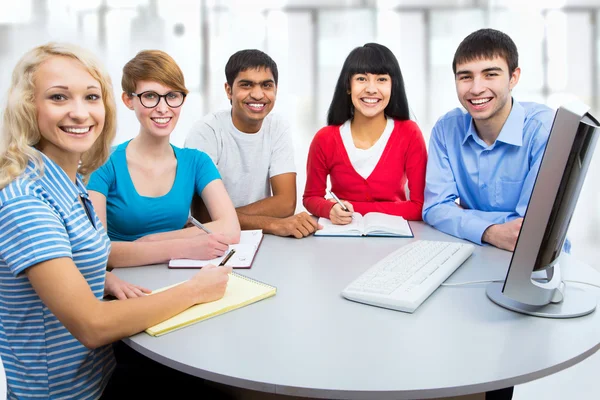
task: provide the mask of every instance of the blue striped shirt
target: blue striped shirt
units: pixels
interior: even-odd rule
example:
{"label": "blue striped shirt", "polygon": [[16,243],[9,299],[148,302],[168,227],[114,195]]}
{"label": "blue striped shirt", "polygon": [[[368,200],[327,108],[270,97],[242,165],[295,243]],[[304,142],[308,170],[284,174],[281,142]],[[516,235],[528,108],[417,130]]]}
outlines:
{"label": "blue striped shirt", "polygon": [[111,345],[91,350],[83,346],[64,326],[41,300],[34,290],[24,272],[27,268],[48,260],[65,257],[71,258],[99,300],[103,297],[107,261],[110,248],[110,242],[88,199],[86,189],[78,175],[75,185],[60,167],[40,152],[44,162],[43,173],[31,161],[24,173],[0,191],[0,352],[6,373],[9,399],[60,399],[64,398],[93,399],[100,397],[114,367],[114,360]]}

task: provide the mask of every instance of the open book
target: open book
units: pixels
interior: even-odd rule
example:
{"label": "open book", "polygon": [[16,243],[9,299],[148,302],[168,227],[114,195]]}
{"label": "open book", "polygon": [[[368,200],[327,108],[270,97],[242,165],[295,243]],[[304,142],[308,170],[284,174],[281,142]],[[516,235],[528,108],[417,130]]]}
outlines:
{"label": "open book", "polygon": [[411,229],[408,223],[404,218],[387,214],[375,212],[370,212],[363,216],[358,213],[353,213],[353,220],[350,224],[344,225],[335,225],[327,218],[319,218],[318,223],[323,226],[323,229],[316,231],[314,236],[381,236],[404,237],[414,237]]}
{"label": "open book", "polygon": [[[230,245],[230,249],[235,249],[236,251],[232,257],[227,261],[226,266],[230,266],[234,268],[250,268],[263,237],[262,230],[247,230],[241,232],[240,242],[238,244]],[[175,259],[170,260],[169,264],[169,268],[200,268],[209,264],[218,265],[227,254],[227,251],[224,256],[209,260]]]}
{"label": "open book", "polygon": [[[212,302],[195,305],[180,313],[158,324],[146,329],[146,332],[152,336],[159,336],[204,320],[253,303],[272,296],[276,294],[276,288],[266,284],[236,273],[230,273],[226,290],[224,296],[220,299]],[[170,286],[152,291],[155,293],[168,289],[176,285]]]}

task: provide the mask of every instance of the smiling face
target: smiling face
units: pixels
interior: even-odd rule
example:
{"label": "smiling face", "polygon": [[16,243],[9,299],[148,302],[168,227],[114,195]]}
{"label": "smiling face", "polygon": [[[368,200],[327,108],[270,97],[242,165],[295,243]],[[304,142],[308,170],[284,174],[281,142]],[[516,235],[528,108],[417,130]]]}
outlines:
{"label": "smiling face", "polygon": [[60,165],[64,159],[70,162],[77,162],[83,153],[90,149],[103,130],[105,118],[105,109],[102,98],[100,83],[94,79],[80,62],[70,58],[61,56],[54,56],[43,62],[39,67],[34,76],[35,89],[34,94],[38,125],[41,137],[37,147],[44,153]]}
{"label": "smiling face", "polygon": [[518,82],[521,70],[518,68],[510,75],[507,63],[503,57],[496,57],[492,59],[477,59],[457,65],[455,79],[457,94],[460,102],[473,118],[475,123],[498,124],[502,126],[508,117],[512,106],[511,97],[511,91]]}
{"label": "smiling face", "polygon": [[[129,109],[134,110],[137,118],[140,123],[140,134],[147,134],[156,137],[168,137],[176,126],[182,106],[176,107],[171,107],[166,103],[165,98],[161,98],[158,104],[151,108],[145,107],[137,96],[131,96],[124,92],[122,98],[123,102]],[[140,94],[149,91],[157,93],[159,95],[164,95],[171,92],[175,92],[176,90],[153,81],[139,81],[136,85],[136,93]],[[151,99],[152,98],[143,101],[148,104]],[[146,97],[152,94],[145,94]]]}
{"label": "smiling face", "polygon": [[233,122],[237,129],[246,133],[256,133],[260,128],[265,117],[270,113],[274,106],[276,98],[277,89],[272,72],[269,68],[254,68],[242,71],[236,76],[232,86],[225,84],[225,90],[232,105],[232,116]]}
{"label": "smiling face", "polygon": [[367,73],[365,74],[355,74],[350,79],[350,96],[355,109],[355,116],[359,114],[365,117],[370,118],[376,117],[382,115],[390,100],[392,84],[389,74],[373,74]]}

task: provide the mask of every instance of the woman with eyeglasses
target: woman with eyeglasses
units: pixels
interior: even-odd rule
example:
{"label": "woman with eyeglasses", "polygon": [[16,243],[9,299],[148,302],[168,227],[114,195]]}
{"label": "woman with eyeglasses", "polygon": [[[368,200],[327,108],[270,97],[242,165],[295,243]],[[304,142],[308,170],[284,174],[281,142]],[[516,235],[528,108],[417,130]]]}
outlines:
{"label": "woman with eyeglasses", "polygon": [[[124,66],[121,84],[123,90],[122,99],[126,107],[135,112],[141,128],[136,137],[117,146],[106,163],[91,175],[88,188],[95,210],[108,232],[112,245],[108,267],[136,266],[167,262],[172,258],[212,259],[223,255],[230,245],[239,241],[240,227],[235,210],[215,166],[208,155],[195,149],[179,148],[170,144],[170,136],[175,127],[187,94],[182,71],[169,55],[159,50],[148,50],[140,52]],[[184,228],[187,222],[192,198],[195,193],[201,196],[211,216],[212,222],[205,224],[209,234],[195,226]]]}

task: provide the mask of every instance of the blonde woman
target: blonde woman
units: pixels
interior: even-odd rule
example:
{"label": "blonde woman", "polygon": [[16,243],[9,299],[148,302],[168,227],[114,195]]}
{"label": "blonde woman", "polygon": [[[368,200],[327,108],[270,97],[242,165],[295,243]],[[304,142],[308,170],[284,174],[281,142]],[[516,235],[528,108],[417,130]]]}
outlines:
{"label": "blonde woman", "polygon": [[[124,66],[122,81],[122,99],[127,108],[134,111],[140,125],[139,133],[135,138],[117,146],[106,164],[92,174],[88,187],[91,199],[100,218],[105,225],[113,246],[108,265],[112,267],[134,266],[166,262],[173,258],[210,259],[221,256],[228,249],[228,245],[239,241],[240,228],[236,212],[215,166],[208,155],[195,149],[182,149],[170,144],[170,135],[176,126],[187,93],[182,71],[169,55],[159,50],[148,50],[140,52]],[[205,225],[213,234],[207,234],[195,226],[183,229],[188,217],[193,194],[199,194],[208,208],[212,222]]]}
{"label": "blonde woman", "polygon": [[[28,51],[14,69],[1,131],[0,169],[0,353],[6,372],[9,398],[100,398],[115,366],[110,343],[143,330],[197,303],[211,301],[222,297],[228,281],[228,268],[204,268],[187,282],[167,291],[134,299],[148,290],[125,283],[105,270],[111,244],[89,200],[82,179],[105,161],[115,134],[115,106],[110,79],[96,59],[81,49],[69,45],[49,44]],[[100,301],[106,292],[125,300],[109,302]]]}

